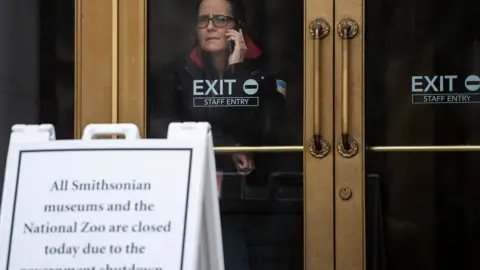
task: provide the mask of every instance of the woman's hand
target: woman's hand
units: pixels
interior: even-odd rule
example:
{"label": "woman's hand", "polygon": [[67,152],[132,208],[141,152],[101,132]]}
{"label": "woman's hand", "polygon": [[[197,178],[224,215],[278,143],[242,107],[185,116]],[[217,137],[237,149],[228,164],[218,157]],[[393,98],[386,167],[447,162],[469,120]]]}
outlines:
{"label": "woman's hand", "polygon": [[238,63],[244,62],[244,58],[248,48],[246,46],[241,28],[238,32],[235,30],[228,30],[226,34],[227,39],[228,41],[232,41],[236,44],[233,51],[230,55],[228,59],[228,65],[232,65]]}
{"label": "woman's hand", "polygon": [[233,160],[238,172],[248,175],[249,174],[253,171],[255,167],[253,159],[248,155],[240,153],[236,153],[234,154],[233,155]]}

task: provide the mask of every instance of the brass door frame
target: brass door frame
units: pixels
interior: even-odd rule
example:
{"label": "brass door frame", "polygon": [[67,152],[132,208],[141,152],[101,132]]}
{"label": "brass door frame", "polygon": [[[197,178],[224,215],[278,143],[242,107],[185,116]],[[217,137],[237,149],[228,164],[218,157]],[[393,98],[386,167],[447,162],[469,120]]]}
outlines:
{"label": "brass door frame", "polygon": [[[306,269],[334,269],[334,237],[333,154],[333,150],[324,158],[318,159],[311,156],[308,150],[313,132],[313,95],[314,91],[313,80],[313,41],[309,32],[309,23],[315,19],[321,18],[332,24],[333,20],[333,0],[305,0],[304,43],[304,68],[305,72],[304,103],[303,145],[299,146],[267,147],[245,147],[241,148],[221,147],[216,148],[217,152],[249,151],[266,152],[304,152],[304,201],[305,261]],[[146,52],[147,7],[146,0],[120,1],[119,10],[119,81],[118,94],[119,122],[134,123],[139,126],[143,137],[146,133]],[[320,110],[322,135],[331,145],[333,141],[333,70],[331,64],[333,60],[333,49],[334,31],[322,40],[320,55],[321,70],[320,74],[321,106]]]}
{"label": "brass door frame", "polygon": [[110,123],[118,121],[116,101],[118,65],[117,60],[118,45],[117,38],[118,31],[115,30],[118,25],[118,14],[116,8],[117,1],[103,1],[75,0],[75,109],[74,130],[75,138],[80,138],[84,127],[90,123]]}
{"label": "brass door frame", "polygon": [[[364,208],[365,204],[364,169],[365,152],[364,135],[364,63],[363,58],[364,48],[363,0],[335,0],[335,22],[332,27],[335,31],[335,58],[334,62],[335,76],[335,186],[335,245],[336,269],[365,269],[365,214]],[[346,124],[350,135],[358,144],[358,152],[352,157],[344,157],[338,148],[342,138],[342,130],[345,129]],[[359,30],[355,36],[347,41],[342,38],[337,29],[344,19],[352,20],[358,23]],[[345,40],[348,44],[347,60],[342,50]],[[348,95],[348,104],[342,104],[342,98],[344,94]],[[347,119],[343,119],[345,106],[347,106]],[[346,86],[348,91],[344,90]]]}

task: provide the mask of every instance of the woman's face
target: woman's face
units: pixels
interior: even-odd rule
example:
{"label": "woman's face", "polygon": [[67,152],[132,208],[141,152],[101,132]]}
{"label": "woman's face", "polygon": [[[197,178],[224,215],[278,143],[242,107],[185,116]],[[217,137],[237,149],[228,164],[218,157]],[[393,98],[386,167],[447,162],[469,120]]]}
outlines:
{"label": "woman's face", "polygon": [[[232,19],[232,14],[229,2],[225,0],[203,0],[199,6],[197,26],[197,36],[200,47],[206,52],[213,53],[228,50],[228,41],[226,35],[227,31],[235,28],[235,23]],[[208,23],[207,27],[204,23]]]}

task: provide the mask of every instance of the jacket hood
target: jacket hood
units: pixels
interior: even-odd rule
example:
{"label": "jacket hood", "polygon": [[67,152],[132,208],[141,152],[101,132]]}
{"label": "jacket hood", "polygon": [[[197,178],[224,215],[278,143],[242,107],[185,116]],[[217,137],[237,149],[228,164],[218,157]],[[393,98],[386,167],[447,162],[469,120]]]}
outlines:
{"label": "jacket hood", "polygon": [[[248,48],[245,57],[245,59],[253,59],[257,58],[261,56],[263,52],[261,50],[253,41],[247,34],[244,38],[246,47]],[[200,48],[198,47],[194,47],[191,52],[190,55],[190,60],[196,65],[201,68],[205,67],[204,66],[199,53]]]}

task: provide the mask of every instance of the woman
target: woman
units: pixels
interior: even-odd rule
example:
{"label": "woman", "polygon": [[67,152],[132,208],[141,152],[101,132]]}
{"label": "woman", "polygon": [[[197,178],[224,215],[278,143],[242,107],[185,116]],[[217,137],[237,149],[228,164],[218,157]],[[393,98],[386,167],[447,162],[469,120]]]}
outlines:
{"label": "woman", "polygon": [[[152,72],[148,82],[149,137],[166,137],[169,122],[182,121],[206,121],[211,123],[215,146],[264,145],[275,145],[281,143],[281,126],[284,122],[284,96],[277,90],[276,79],[262,73],[260,69],[262,52],[248,36],[244,36],[245,12],[241,2],[233,0],[202,0],[197,7],[198,15],[196,25],[197,42],[187,58],[167,65],[159,70]],[[230,157],[216,156],[217,169],[224,171],[237,170],[244,174],[249,174],[256,168],[252,155],[237,153]],[[224,100],[225,97],[249,98],[249,106],[238,106],[212,103]],[[258,92],[247,94],[243,87],[244,83],[251,78],[258,84]],[[214,84],[213,91],[207,90]],[[215,95],[221,92],[223,86],[223,95]]]}
{"label": "woman", "polygon": [[[260,69],[262,52],[244,32],[245,18],[244,9],[240,2],[233,0],[202,0],[197,7],[197,14],[196,28],[197,42],[187,58],[167,65],[159,70],[155,70],[150,74],[148,90],[149,137],[166,137],[169,122],[188,121],[205,121],[211,123],[214,146],[265,145],[281,144],[281,126],[284,122],[284,96],[278,91],[275,79],[262,73]],[[222,228],[226,269],[231,270],[235,269],[244,270],[249,269],[248,253],[238,220],[222,215]],[[266,173],[259,174],[252,155],[237,152],[231,156],[216,156],[216,162],[218,171],[237,171],[246,175],[265,175]],[[248,106],[235,106],[226,104],[225,100],[232,97],[248,100]],[[247,80],[254,80],[253,88],[244,89],[244,85]],[[261,162],[257,155],[257,160]]]}

